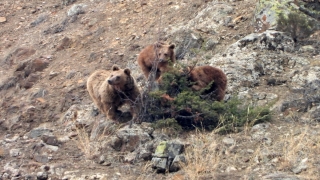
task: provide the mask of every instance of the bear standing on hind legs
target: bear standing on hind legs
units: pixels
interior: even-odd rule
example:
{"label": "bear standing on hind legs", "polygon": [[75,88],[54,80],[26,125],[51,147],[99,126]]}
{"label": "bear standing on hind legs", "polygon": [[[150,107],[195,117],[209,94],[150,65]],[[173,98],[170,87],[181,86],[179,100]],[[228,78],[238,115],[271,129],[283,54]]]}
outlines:
{"label": "bear standing on hind legs", "polygon": [[211,83],[212,83],[211,87],[210,87],[203,92],[204,94],[208,94],[213,92],[216,100],[221,101],[224,99],[225,93],[227,86],[227,78],[224,72],[220,69],[215,67],[209,66],[199,66],[197,67],[189,67],[188,70],[189,74],[188,79],[192,82],[194,83],[191,88],[195,91],[199,91],[206,87]]}
{"label": "bear standing on hind legs", "polygon": [[108,119],[117,120],[118,116],[121,112],[117,109],[121,106],[126,103],[130,104],[130,108],[133,120],[136,120],[139,106],[137,99],[140,94],[138,87],[134,79],[131,75],[130,69],[120,69],[117,65],[113,65],[111,71],[105,70],[99,70],[95,71],[92,75],[90,75],[87,81],[87,89],[91,98],[100,111],[107,115]]}
{"label": "bear standing on hind legs", "polygon": [[172,62],[170,63],[175,63],[176,59],[174,51],[175,45],[162,42],[157,42],[154,44],[149,45],[142,50],[139,55],[137,60],[139,65],[143,72],[146,78],[148,79],[153,67],[153,65],[157,65],[156,67],[156,71],[155,80],[157,80],[158,81],[161,75],[162,74],[168,70],[170,61]]}

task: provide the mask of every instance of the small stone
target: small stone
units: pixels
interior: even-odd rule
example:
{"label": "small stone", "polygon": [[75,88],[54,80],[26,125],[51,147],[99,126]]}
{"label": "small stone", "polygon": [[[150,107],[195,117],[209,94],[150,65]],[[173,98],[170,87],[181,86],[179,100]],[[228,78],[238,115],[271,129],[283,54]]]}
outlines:
{"label": "small stone", "polygon": [[49,150],[53,152],[54,152],[58,151],[59,147],[57,146],[49,145],[44,146]]}
{"label": "small stone", "polygon": [[10,156],[12,157],[16,157],[20,155],[21,154],[21,150],[19,149],[11,149],[10,152]]}
{"label": "small stone", "polygon": [[60,142],[58,140],[55,136],[46,135],[42,135],[41,138],[43,142],[49,145],[55,146],[59,146]]}
{"label": "small stone", "polygon": [[19,136],[20,135],[15,135],[14,137],[10,138],[6,137],[5,140],[5,142],[12,143],[12,142],[16,142],[18,140]]}
{"label": "small stone", "polygon": [[37,180],[47,180],[48,178],[48,173],[46,172],[38,172],[37,175]]}
{"label": "small stone", "polygon": [[6,22],[6,20],[7,22],[6,17],[0,17],[0,23]]}
{"label": "small stone", "polygon": [[180,170],[182,164],[186,163],[186,160],[184,156],[182,155],[177,155],[173,160],[170,167],[169,166],[169,171],[171,172],[175,172],[179,170]]}
{"label": "small stone", "polygon": [[49,160],[47,156],[37,155],[35,155],[34,158],[35,161],[39,162],[44,164],[49,162]]}
{"label": "small stone", "polygon": [[314,52],[315,50],[313,46],[311,45],[305,45],[307,46],[303,46],[298,50],[301,52]]}
{"label": "small stone", "polygon": [[280,173],[280,172],[278,173],[274,173],[266,175],[262,177],[262,180],[299,180],[301,179],[295,176],[289,175],[284,173]]}
{"label": "small stone", "polygon": [[52,72],[54,71],[50,72],[49,77],[49,79],[53,79],[55,77],[60,73],[56,72]]}
{"label": "small stone", "polygon": [[226,138],[223,138],[222,142],[227,145],[233,145],[235,142],[236,141],[232,138],[224,137]]}
{"label": "small stone", "polygon": [[84,8],[87,6],[83,4],[75,4],[77,5],[73,5],[68,11],[67,14],[68,16],[72,16],[76,15],[83,14],[85,13]]}
{"label": "small stone", "polygon": [[296,174],[298,174],[307,169],[308,165],[307,164],[308,158],[306,158],[302,160],[301,161],[298,166],[295,167],[291,170]]}
{"label": "small stone", "polygon": [[167,171],[166,170],[167,164],[167,158],[159,158],[155,157],[153,159],[152,157],[152,162],[153,164],[152,166],[155,170],[156,168],[158,173],[163,172]]}
{"label": "small stone", "polygon": [[152,153],[149,151],[145,149],[142,149],[139,153],[139,157],[137,158],[147,160],[151,160],[152,156]]}
{"label": "small stone", "polygon": [[184,149],[184,145],[182,143],[178,142],[170,142],[167,147],[168,149],[168,154],[169,158],[176,158],[174,157],[178,155],[181,154]]}
{"label": "small stone", "polygon": [[124,161],[129,163],[133,163],[137,156],[137,153],[136,152],[132,152],[128,154],[124,157]]}
{"label": "small stone", "polygon": [[51,135],[52,131],[53,130],[42,128],[36,128],[32,129],[28,134],[29,139],[30,138],[34,138],[41,137],[43,135]]}
{"label": "small stone", "polygon": [[235,168],[236,167],[230,166],[226,168],[226,172],[228,172],[228,173],[232,171],[237,171],[237,169]]}

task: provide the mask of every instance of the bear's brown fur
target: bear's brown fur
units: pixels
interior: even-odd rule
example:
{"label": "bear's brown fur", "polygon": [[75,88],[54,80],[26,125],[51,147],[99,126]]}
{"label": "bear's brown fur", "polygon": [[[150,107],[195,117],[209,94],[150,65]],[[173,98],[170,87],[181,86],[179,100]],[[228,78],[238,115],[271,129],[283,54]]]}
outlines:
{"label": "bear's brown fur", "polygon": [[139,90],[134,78],[131,76],[131,72],[129,68],[124,69],[120,69],[117,65],[113,65],[111,71],[105,70],[98,70],[93,73],[87,80],[87,88],[88,92],[95,104],[99,109],[101,111],[106,114],[108,118],[113,120],[117,120],[118,116],[117,116],[121,111],[118,110],[119,107],[126,103],[130,104],[130,108],[132,116],[133,116],[133,120],[136,120],[139,106],[138,105],[137,98],[140,94]]}
{"label": "bear's brown fur", "polygon": [[146,78],[148,79],[151,72],[154,64],[157,64],[157,69],[155,77],[155,80],[159,80],[160,77],[162,73],[166,72],[168,69],[169,61],[171,61],[171,63],[175,63],[176,59],[174,50],[175,46],[174,44],[170,44],[163,42],[157,42],[154,44],[149,45],[142,50],[139,55],[137,60],[139,65],[143,72]]}
{"label": "bear's brown fur", "polygon": [[200,66],[196,67],[189,67],[189,80],[194,83],[191,88],[195,91],[199,91],[207,87],[213,80],[214,82],[210,88],[203,93],[207,93],[214,92],[216,100],[221,101],[224,99],[225,93],[227,86],[227,78],[224,72],[220,69],[215,67],[209,66]]}

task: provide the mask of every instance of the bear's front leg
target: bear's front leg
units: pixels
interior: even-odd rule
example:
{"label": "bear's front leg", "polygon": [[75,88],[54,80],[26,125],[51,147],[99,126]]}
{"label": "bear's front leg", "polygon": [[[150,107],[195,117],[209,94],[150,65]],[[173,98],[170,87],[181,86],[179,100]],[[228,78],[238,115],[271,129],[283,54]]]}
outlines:
{"label": "bear's front leg", "polygon": [[105,103],[104,106],[104,111],[107,116],[108,119],[115,120],[117,119],[117,112],[116,114],[117,109],[113,104],[109,103]]}

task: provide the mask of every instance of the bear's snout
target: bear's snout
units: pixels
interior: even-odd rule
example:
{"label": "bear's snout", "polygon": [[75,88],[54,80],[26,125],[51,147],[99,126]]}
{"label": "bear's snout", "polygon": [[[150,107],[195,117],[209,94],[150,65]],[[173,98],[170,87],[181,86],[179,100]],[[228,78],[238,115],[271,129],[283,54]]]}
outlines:
{"label": "bear's snout", "polygon": [[112,78],[108,79],[108,83],[111,85],[118,84],[116,83],[120,81],[120,76],[113,76]]}

